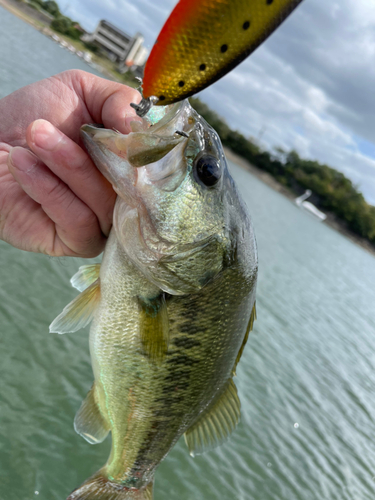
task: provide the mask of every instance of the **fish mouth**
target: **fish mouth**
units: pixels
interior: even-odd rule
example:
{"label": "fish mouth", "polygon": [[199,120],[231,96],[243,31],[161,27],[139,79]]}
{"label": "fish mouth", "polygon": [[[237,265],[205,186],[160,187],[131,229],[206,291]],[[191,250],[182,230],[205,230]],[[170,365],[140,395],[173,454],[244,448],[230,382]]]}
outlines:
{"label": "fish mouth", "polygon": [[[164,180],[173,176],[177,171],[171,167],[177,157],[184,154],[185,146],[192,143],[202,146],[202,141],[197,140],[197,131],[199,127],[199,116],[186,100],[172,105],[157,108],[157,118],[155,108],[151,109],[142,122],[132,122],[131,125],[133,130],[130,134],[124,135],[115,130],[106,129],[101,126],[86,124],[81,127],[81,137],[87,151],[102,174],[110,181],[118,195],[128,200],[131,199],[139,201],[134,188],[137,183],[139,168],[145,167],[150,182],[156,182],[160,180],[160,185],[167,184]],[[178,179],[175,175],[174,182],[170,183],[169,190],[175,189],[178,185]],[[175,158],[171,161],[162,161],[176,149]],[[192,154],[197,154],[194,146]]]}
{"label": "fish mouth", "polygon": [[103,129],[99,129],[91,125],[85,125],[81,130],[81,135],[87,149],[93,150],[95,148],[94,144],[105,153],[108,150],[127,161],[131,167],[138,168],[157,162],[163,158],[179,144],[183,142],[186,136],[184,132],[177,131],[172,135],[165,136],[151,132],[134,132],[128,135],[124,135],[112,130]]}
{"label": "fish mouth", "polygon": [[[194,128],[195,121],[192,117],[192,109],[187,100],[173,105],[165,106],[164,115],[156,121],[146,116],[142,124],[138,122],[132,122],[133,131],[129,135],[124,135],[115,130],[106,129],[96,125],[86,124],[81,127],[81,137],[87,151],[100,171],[112,184],[116,191],[120,194],[117,184],[131,188],[129,182],[134,185],[137,177],[135,169],[159,162],[179,145],[187,142],[191,132]],[[126,176],[128,182],[123,182]]]}
{"label": "fish mouth", "polygon": [[[193,113],[188,101],[165,107],[163,116],[157,120],[145,118],[142,124],[133,121],[133,132],[127,135],[95,125],[88,124],[81,126],[81,137],[87,151],[100,171],[111,184],[118,195],[126,200],[130,205],[135,206],[140,202],[136,187],[139,178],[138,171],[141,167],[146,167],[146,176],[150,182],[160,181],[160,186],[168,183],[167,179],[171,178],[177,171],[170,166],[176,161],[163,161],[167,155],[177,149],[175,158],[183,153],[184,146],[188,142],[190,133],[193,129],[195,120],[191,118]],[[170,183],[169,190],[176,189],[178,182]],[[141,174],[144,176],[145,168]]]}

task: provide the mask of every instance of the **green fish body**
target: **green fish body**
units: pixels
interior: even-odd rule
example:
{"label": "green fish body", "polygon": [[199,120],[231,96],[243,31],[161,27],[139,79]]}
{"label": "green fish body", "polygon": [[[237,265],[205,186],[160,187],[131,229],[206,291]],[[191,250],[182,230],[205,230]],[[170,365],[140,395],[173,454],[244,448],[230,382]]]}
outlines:
{"label": "green fish body", "polygon": [[69,500],[94,500],[152,499],[153,480],[157,466],[183,434],[192,456],[216,446],[229,436],[240,419],[240,404],[233,377],[255,317],[255,295],[257,272],[256,244],[250,219],[227,168],[220,141],[216,133],[186,102],[164,108],[165,116],[151,126],[146,120],[126,137],[116,132],[85,126],[82,133],[86,147],[100,170],[112,183],[118,195],[114,216],[114,224],[105,249],[102,265],[82,267],[71,281],[82,292],[51,325],[51,330],[61,333],[74,331],[93,319],[90,334],[90,348],[95,382],[75,418],[75,429],[91,443],[102,442],[111,430],[112,450],[106,465],[69,496]]}

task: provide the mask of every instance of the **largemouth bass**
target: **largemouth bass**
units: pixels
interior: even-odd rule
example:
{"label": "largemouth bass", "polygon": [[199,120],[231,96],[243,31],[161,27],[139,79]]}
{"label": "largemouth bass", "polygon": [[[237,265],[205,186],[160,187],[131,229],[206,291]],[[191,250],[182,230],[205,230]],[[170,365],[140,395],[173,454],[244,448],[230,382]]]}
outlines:
{"label": "largemouth bass", "polygon": [[90,334],[90,348],[95,382],[75,417],[75,430],[91,443],[100,443],[112,432],[112,450],[106,465],[69,496],[69,500],[151,500],[156,468],[183,433],[191,456],[218,445],[231,434],[240,419],[240,403],[233,377],[255,317],[255,297],[257,274],[257,254],[253,229],[245,206],[229,173],[219,137],[213,129],[185,102],[151,110],[165,115],[160,119],[145,118],[142,124],[133,124],[134,131],[125,137],[114,131],[84,125],[82,134],[86,147],[99,169],[112,184],[118,195],[115,208],[113,226],[106,246],[101,265],[84,266],[72,279],[72,284],[82,292],[51,324],[51,331],[62,333],[77,330],[93,319]]}

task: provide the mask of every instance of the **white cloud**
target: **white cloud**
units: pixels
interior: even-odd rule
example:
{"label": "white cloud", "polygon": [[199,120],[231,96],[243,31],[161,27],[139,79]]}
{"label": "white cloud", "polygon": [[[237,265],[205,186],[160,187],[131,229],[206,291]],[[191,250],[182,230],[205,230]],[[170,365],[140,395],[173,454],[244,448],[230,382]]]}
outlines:
{"label": "white cloud", "polygon": [[319,88],[313,86],[307,87],[306,97],[309,101],[310,106],[317,112],[320,113],[326,111],[329,102],[326,95],[324,91]]}
{"label": "white cloud", "polygon": [[[202,93],[202,98],[222,116],[226,119],[229,125],[240,130],[247,136],[258,138],[270,148],[280,146],[286,149],[294,148],[303,156],[326,163],[342,171],[357,183],[371,202],[375,203],[375,160],[370,155],[375,149],[375,100],[374,96],[375,80],[375,8],[372,0],[342,0],[329,3],[325,0],[305,0],[272,36],[248,59],[228,75]],[[74,4],[74,16],[92,30],[99,19],[105,18],[131,34],[139,31],[143,33],[149,49],[177,0],[140,0],[136,2],[129,0],[76,0]],[[364,152],[358,145],[359,140],[373,145]]]}

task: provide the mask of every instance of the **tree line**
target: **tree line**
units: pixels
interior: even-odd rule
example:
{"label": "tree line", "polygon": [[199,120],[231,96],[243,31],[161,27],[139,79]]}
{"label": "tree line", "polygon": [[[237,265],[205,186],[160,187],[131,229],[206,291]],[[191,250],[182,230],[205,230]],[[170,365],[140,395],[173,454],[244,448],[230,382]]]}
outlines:
{"label": "tree line", "polygon": [[41,8],[55,18],[51,22],[50,27],[56,31],[69,37],[75,40],[79,40],[82,35],[82,32],[79,28],[79,23],[62,14],[56,1],[52,0],[32,0],[30,4],[38,9]]}
{"label": "tree line", "polygon": [[306,189],[310,189],[313,193],[311,200],[319,208],[324,211],[328,211],[336,215],[345,225],[352,232],[366,239],[375,246],[375,207],[368,204],[359,190],[344,174],[327,165],[311,160],[302,159],[295,150],[287,153],[279,148],[274,154],[263,150],[255,143],[239,132],[231,129],[221,117],[198,99],[191,97],[190,102],[197,111],[218,133],[224,145],[260,169],[267,171],[277,180],[297,195],[302,194]]}

